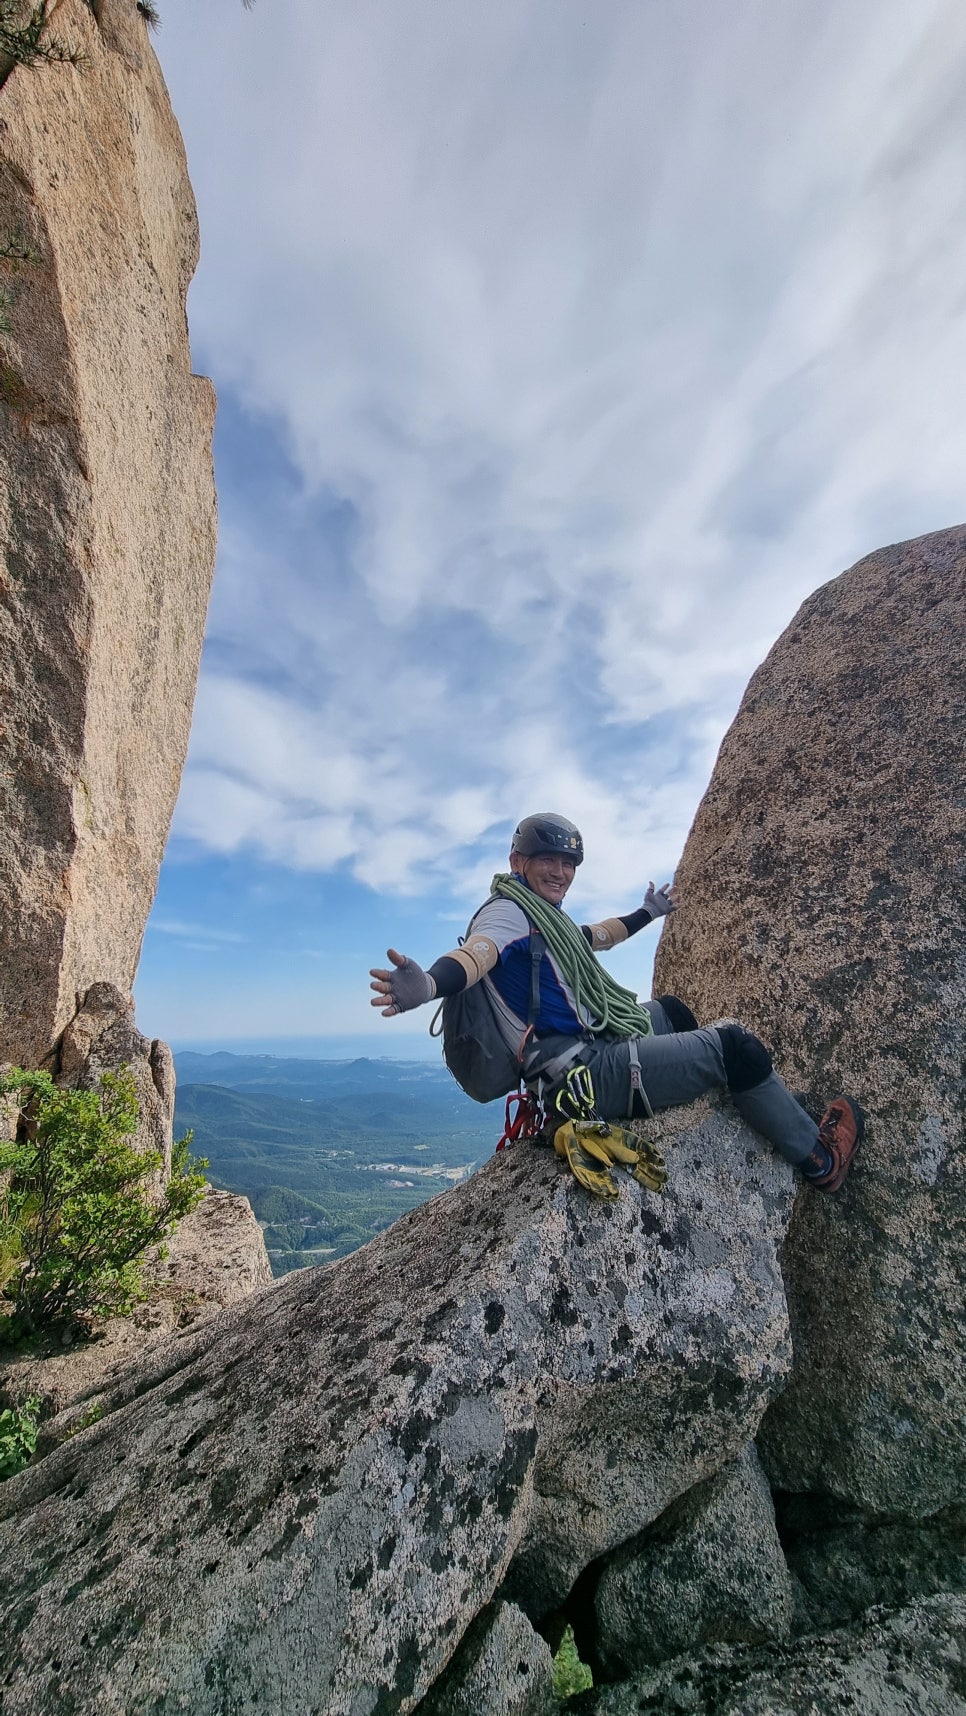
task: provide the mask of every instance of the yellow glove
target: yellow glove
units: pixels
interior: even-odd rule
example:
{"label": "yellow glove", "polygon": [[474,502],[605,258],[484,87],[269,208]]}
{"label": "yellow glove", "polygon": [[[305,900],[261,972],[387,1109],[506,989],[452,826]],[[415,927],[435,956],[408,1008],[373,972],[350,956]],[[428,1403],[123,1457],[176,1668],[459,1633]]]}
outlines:
{"label": "yellow glove", "polygon": [[632,1170],[632,1176],[645,1188],[658,1193],[663,1191],[667,1183],[668,1175],[665,1160],[660,1150],[655,1146],[639,1141],[636,1164]]}
{"label": "yellow glove", "polygon": [[587,1148],[591,1140],[578,1138],[574,1122],[566,1121],[554,1134],[554,1150],[569,1166],[579,1184],[592,1193],[608,1201],[616,1199],[619,1194],[617,1185],[608,1169],[608,1159],[599,1149]]}
{"label": "yellow glove", "polygon": [[[555,1139],[556,1152],[570,1160],[568,1139],[564,1138],[562,1148],[556,1141],[570,1129],[575,1144],[585,1157],[593,1158],[607,1169],[614,1163],[629,1168],[633,1178],[647,1189],[657,1192],[662,1191],[667,1181],[667,1171],[663,1156],[656,1147],[640,1141],[636,1149],[629,1146],[623,1129],[600,1122],[576,1121],[558,1129]],[[571,1166],[581,1184],[588,1184],[571,1162]],[[591,1168],[592,1172],[599,1178],[599,1170]],[[593,1191],[597,1186],[588,1186]]]}

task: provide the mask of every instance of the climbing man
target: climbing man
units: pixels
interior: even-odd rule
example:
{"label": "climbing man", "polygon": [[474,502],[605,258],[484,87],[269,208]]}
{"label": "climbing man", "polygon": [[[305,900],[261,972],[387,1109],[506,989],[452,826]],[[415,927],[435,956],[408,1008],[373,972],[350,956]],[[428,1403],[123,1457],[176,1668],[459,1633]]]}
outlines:
{"label": "climbing man", "polygon": [[734,1021],[700,1029],[688,1006],[671,995],[644,1004],[614,981],[595,957],[677,908],[669,885],[648,888],[641,906],[631,913],[580,927],[563,911],[563,902],[584,855],[582,836],[570,821],[551,812],[526,816],[513,834],[509,873],[494,876],[490,897],[474,915],[463,944],[435,961],[428,970],[391,948],[391,968],[371,970],[372,1005],[388,1018],[483,983],[497,1029],[529,1089],[547,1100],[586,1068],[597,1114],[607,1120],[644,1116],[689,1102],[714,1088],[727,1088],[739,1113],[818,1189],[832,1193],[842,1185],[865,1127],[860,1108],[850,1097],[836,1097],[817,1123],[777,1077],[768,1051],[758,1038]]}

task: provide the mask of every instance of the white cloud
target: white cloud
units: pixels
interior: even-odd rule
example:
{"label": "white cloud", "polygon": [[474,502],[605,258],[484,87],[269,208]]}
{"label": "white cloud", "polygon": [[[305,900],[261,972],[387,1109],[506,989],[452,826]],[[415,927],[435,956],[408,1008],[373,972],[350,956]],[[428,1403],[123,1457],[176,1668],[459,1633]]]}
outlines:
{"label": "white cloud", "polygon": [[182,939],[189,939],[193,944],[200,940],[206,943],[241,943],[245,938],[239,933],[179,920],[171,920],[153,915],[150,921],[149,930]]}
{"label": "white cloud", "polygon": [[374,888],[415,892],[458,870],[469,899],[504,860],[508,826],[527,809],[556,806],[585,827],[598,891],[623,898],[673,866],[722,732],[749,674],[807,593],[879,542],[952,523],[962,514],[966,435],[957,387],[966,356],[965,12],[951,0],[797,0],[767,9],[757,0],[616,0],[591,8],[555,0],[483,8],[474,1],[273,0],[253,12],[168,0],[160,45],[188,141],[206,255],[192,299],[193,336],[221,386],[276,427],[293,465],[270,519],[227,488],[220,584],[178,829],[216,852],[246,849],[299,869],[345,867]]}

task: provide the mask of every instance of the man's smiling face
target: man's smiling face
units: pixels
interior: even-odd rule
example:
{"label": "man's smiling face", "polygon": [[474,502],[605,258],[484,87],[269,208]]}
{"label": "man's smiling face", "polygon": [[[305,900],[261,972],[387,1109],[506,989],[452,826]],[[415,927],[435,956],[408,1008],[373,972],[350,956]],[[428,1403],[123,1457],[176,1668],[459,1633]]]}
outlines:
{"label": "man's smiling face", "polygon": [[556,853],[545,853],[530,857],[524,857],[517,853],[510,853],[511,870],[525,879],[534,893],[546,901],[555,905],[561,904],[573,880],[576,867],[574,860]]}

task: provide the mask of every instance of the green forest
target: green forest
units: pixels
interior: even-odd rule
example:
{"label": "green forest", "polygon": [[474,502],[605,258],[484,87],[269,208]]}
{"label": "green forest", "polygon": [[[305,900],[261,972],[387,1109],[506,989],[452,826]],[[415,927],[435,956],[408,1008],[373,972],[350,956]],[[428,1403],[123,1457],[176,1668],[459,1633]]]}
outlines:
{"label": "green forest", "polygon": [[208,1159],[212,1184],[248,1197],[262,1226],[274,1274],[335,1260],[360,1247],[410,1209],[461,1181],[492,1151],[503,1125],[499,1104],[485,1110],[470,1102],[443,1068],[427,1063],[358,1060],[343,1062],[284,1060],[270,1056],[177,1054],[176,1131],[194,1130],[193,1152]]}

